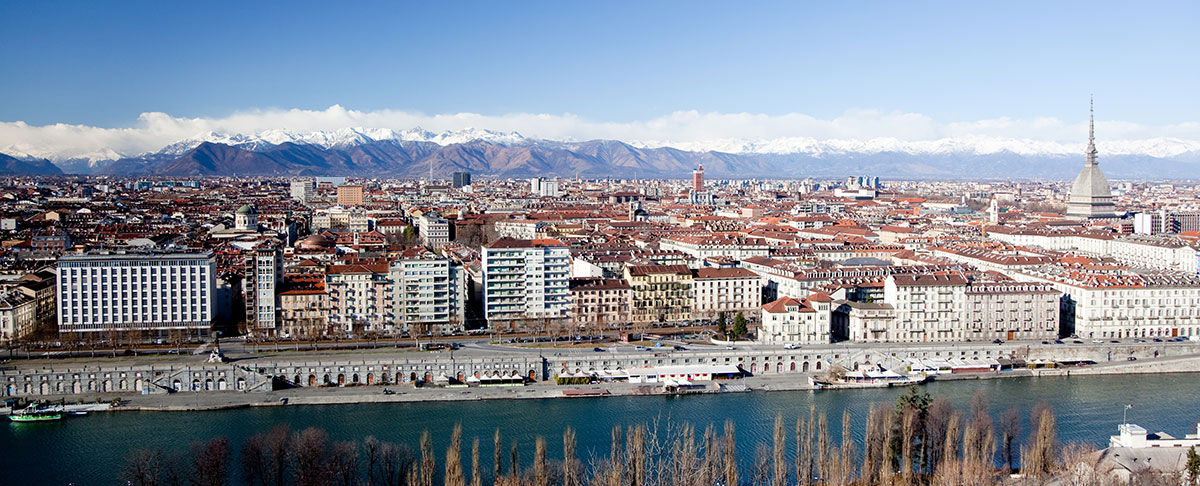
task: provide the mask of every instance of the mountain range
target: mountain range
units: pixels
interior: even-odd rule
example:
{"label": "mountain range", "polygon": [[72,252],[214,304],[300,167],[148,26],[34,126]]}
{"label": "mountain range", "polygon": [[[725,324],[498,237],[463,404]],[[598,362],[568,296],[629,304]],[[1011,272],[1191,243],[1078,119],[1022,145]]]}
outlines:
{"label": "mountain range", "polygon": [[[709,144],[676,144],[691,151],[662,144],[630,143],[615,140],[555,141],[527,138],[519,134],[476,129],[435,133],[420,129],[404,130],[352,128],[321,132],[262,131],[254,135],[207,133],[168,145],[157,151],[128,156],[105,152],[97,156],[55,160],[0,155],[0,174],[77,174],[191,177],[216,176],[334,176],[427,177],[431,167],[435,176],[444,177],[455,171],[468,171],[478,176],[515,177],[615,177],[682,178],[700,164],[712,178],[768,178],[843,177],[849,175],[876,175],[886,178],[929,179],[1071,179],[1082,166],[1083,157],[1056,145],[1023,144],[1009,141],[989,146],[976,141],[899,142],[894,140],[850,141],[820,141],[798,138],[763,141],[720,141]],[[1200,148],[1188,141],[1156,140],[1102,158],[1102,167],[1111,179],[1200,179]]]}

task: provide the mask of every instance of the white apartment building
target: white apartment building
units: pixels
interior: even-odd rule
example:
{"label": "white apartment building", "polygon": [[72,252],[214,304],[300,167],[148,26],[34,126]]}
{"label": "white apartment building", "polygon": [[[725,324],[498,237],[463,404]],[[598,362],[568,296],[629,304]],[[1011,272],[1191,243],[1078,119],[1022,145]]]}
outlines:
{"label": "white apartment building", "polygon": [[960,273],[943,274],[905,274],[888,276],[884,282],[884,303],[891,305],[895,310],[896,315],[895,324],[883,339],[890,342],[937,342],[960,341],[968,338],[959,320],[963,314],[967,281],[966,277]]}
{"label": "white apartment building", "polygon": [[449,242],[449,222],[435,213],[425,213],[417,218],[416,223],[418,227],[421,240],[423,244],[432,248],[440,248]]}
{"label": "white apartment building", "polygon": [[972,284],[964,292],[964,320],[966,337],[972,341],[1013,340],[1053,340],[1060,335],[1060,315],[1059,308],[1061,293],[1048,285],[1011,282]]}
{"label": "white apartment building", "polygon": [[431,255],[421,258],[401,259],[393,262],[388,271],[393,287],[392,305],[394,309],[391,314],[399,331],[418,335],[444,335],[463,330],[465,318],[466,276],[462,268],[454,265],[448,259]]}
{"label": "white apartment building", "polygon": [[507,237],[517,239],[533,239],[544,236],[545,227],[549,226],[547,222],[543,221],[523,220],[509,220],[505,221],[498,221],[493,224],[496,232],[499,237]]}
{"label": "white apartment building", "polygon": [[16,290],[8,290],[0,294],[0,343],[9,343],[27,338],[34,333],[37,326],[37,302],[35,298]]}
{"label": "white apartment building", "polygon": [[702,236],[684,236],[665,237],[659,241],[659,249],[664,250],[676,250],[690,255],[700,261],[712,257],[723,257],[737,260],[741,260],[753,257],[767,257],[770,252],[770,247],[767,241],[761,238],[753,238]]}
{"label": "white apartment building", "polygon": [[314,197],[315,185],[313,180],[294,180],[290,182],[290,194],[291,198],[302,203],[307,203]]}
{"label": "white apartment building", "polygon": [[1163,235],[1159,236],[1133,235],[1118,237],[1105,233],[1043,230],[1039,229],[1012,229],[1001,227],[989,227],[989,238],[1017,245],[1038,246],[1049,250],[1072,251],[1094,256],[1114,258],[1132,266],[1149,269],[1174,271],[1195,274],[1199,271],[1196,248],[1176,237]]}
{"label": "white apartment building", "polygon": [[547,179],[538,177],[529,179],[530,185],[531,186],[530,193],[536,196],[543,197],[560,197],[559,182],[557,179]]}
{"label": "white apartment building", "polygon": [[691,311],[692,317],[710,319],[725,311],[730,317],[740,311],[748,313],[762,307],[762,285],[759,276],[753,272],[742,268],[701,268],[693,272],[693,301]]}
{"label": "white apartment building", "polygon": [[762,306],[759,341],[768,344],[827,344],[832,342],[832,315],[833,299],[825,293],[815,293],[802,300],[785,297]]}
{"label": "white apartment building", "polygon": [[483,246],[482,253],[484,311],[489,325],[494,328],[515,328],[542,319],[564,321],[568,315],[569,303],[569,280],[571,265],[570,249],[560,241],[549,239],[521,240],[509,238],[502,238]]}
{"label": "white apartment building", "polygon": [[1060,303],[1062,333],[1091,339],[1162,338],[1200,336],[1200,278],[1184,274],[1162,275],[1144,275],[1096,271],[1072,266],[1048,265],[1037,269],[1013,274],[1014,278],[1025,281],[1042,282],[1065,294]]}
{"label": "white apartment building", "polygon": [[169,330],[182,330],[204,334],[211,328],[213,319],[216,263],[210,254],[136,254],[98,255],[71,255],[60,257],[58,265],[58,315],[60,332],[146,331],[159,333]]}
{"label": "white apartment building", "polygon": [[247,252],[246,273],[243,283],[246,309],[246,320],[252,333],[273,334],[279,327],[279,291],[284,275],[282,252],[275,248],[258,248]]}

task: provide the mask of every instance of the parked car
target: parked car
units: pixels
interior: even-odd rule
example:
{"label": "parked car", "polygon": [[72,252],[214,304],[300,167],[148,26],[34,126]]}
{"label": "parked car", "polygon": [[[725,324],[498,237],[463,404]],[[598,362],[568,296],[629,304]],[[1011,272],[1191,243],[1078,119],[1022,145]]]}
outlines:
{"label": "parked car", "polygon": [[784,348],[787,349],[792,350],[797,349],[797,346],[795,344],[789,343],[787,344],[785,344]]}
{"label": "parked car", "polygon": [[1063,344],[1065,343],[1061,340],[1056,340],[1055,339],[1054,344]]}
{"label": "parked car", "polygon": [[596,352],[604,352],[606,351],[605,348],[598,347],[594,347],[593,351]]}
{"label": "parked car", "polygon": [[992,341],[994,342],[992,343],[999,345],[1003,344],[1003,341],[1000,339],[996,339]]}
{"label": "parked car", "polygon": [[732,350],[736,349],[735,347],[731,345],[728,345],[724,348],[727,350]]}
{"label": "parked car", "polygon": [[687,348],[681,345],[674,345],[673,348],[674,350],[679,351],[687,350]]}
{"label": "parked car", "polygon": [[1137,358],[1133,356],[1129,356],[1128,358],[1127,356],[1127,361],[1136,361],[1137,359]]}

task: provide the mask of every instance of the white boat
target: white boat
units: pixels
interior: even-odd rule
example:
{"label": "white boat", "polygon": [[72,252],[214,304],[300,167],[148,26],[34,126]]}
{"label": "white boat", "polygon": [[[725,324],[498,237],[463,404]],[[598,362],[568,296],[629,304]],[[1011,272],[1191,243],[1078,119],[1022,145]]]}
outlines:
{"label": "white boat", "polygon": [[829,376],[823,377],[809,376],[810,385],[815,389],[866,388],[883,388],[915,385],[924,383],[930,379],[928,375],[903,375],[887,370],[857,370],[842,373],[838,376]]}

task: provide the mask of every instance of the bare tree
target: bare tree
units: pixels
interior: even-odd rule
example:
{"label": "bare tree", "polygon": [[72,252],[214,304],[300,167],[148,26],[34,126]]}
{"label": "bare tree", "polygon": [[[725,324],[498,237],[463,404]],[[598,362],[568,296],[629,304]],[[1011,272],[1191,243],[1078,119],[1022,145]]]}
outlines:
{"label": "bare tree", "polygon": [[333,444],[328,461],[329,475],[332,484],[343,486],[354,486],[358,484],[359,458],[358,443],[351,441],[341,441]]}
{"label": "bare tree", "polygon": [[838,473],[838,480],[840,484],[847,485],[853,481],[855,469],[852,459],[854,455],[854,443],[852,435],[850,411],[848,409],[843,410],[842,427],[842,442],[840,448],[840,467]]}
{"label": "bare tree", "polygon": [[1015,407],[1011,407],[1000,415],[998,425],[1001,441],[1000,445],[1004,468],[1005,473],[1010,473],[1015,469],[1014,452],[1014,442],[1021,429],[1019,410]]}
{"label": "bare tree", "polygon": [[325,462],[329,454],[329,438],[325,431],[317,428],[308,428],[296,434],[292,440],[293,448],[291,452],[292,469],[294,477],[294,483],[298,486],[319,486],[331,484],[332,480],[330,470]]}
{"label": "bare tree", "polygon": [[494,449],[493,460],[493,482],[497,481],[501,478],[503,473],[502,454],[502,439],[500,429],[496,428],[494,433],[493,440]]}
{"label": "bare tree", "polygon": [[578,486],[579,482],[578,473],[578,468],[576,454],[576,434],[573,428],[568,427],[564,430],[563,439],[563,458],[562,471],[563,475],[562,486]]}
{"label": "bare tree", "polygon": [[751,470],[750,482],[751,486],[767,486],[768,482],[771,478],[770,454],[765,444],[759,443],[755,448],[753,467]]}
{"label": "bare tree", "polygon": [[482,474],[480,464],[480,442],[478,437],[474,437],[472,444],[472,461],[471,486],[482,486]]}
{"label": "bare tree", "polygon": [[159,484],[160,464],[162,457],[160,452],[146,449],[139,449],[132,452],[128,457],[122,474],[122,478],[127,484],[135,486],[156,486]]}
{"label": "bare tree", "polygon": [[1040,478],[1051,472],[1055,462],[1054,452],[1056,439],[1056,421],[1052,410],[1048,407],[1035,407],[1035,411],[1041,412],[1033,422],[1033,435],[1026,450],[1022,455],[1022,470],[1028,476],[1035,479]]}
{"label": "bare tree", "polygon": [[771,486],[786,486],[787,482],[786,445],[786,439],[784,433],[783,419],[781,413],[777,413],[774,424],[772,451],[772,469]]}
{"label": "bare tree", "polygon": [[222,486],[226,484],[228,479],[228,464],[231,454],[231,450],[227,437],[218,437],[206,442],[198,442],[193,444],[191,448],[192,464],[192,483],[196,486]]}
{"label": "bare tree", "polygon": [[436,463],[431,437],[428,430],[424,430],[420,439],[420,464],[418,480],[419,482],[417,486],[433,486]]}
{"label": "bare tree", "polygon": [[535,441],[535,453],[533,469],[534,481],[534,486],[548,486],[549,478],[549,473],[547,461],[546,443],[544,438],[539,436]]}
{"label": "bare tree", "polygon": [[738,476],[736,450],[735,430],[732,419],[726,419],[724,426],[723,436],[724,450],[724,471],[725,485],[730,486],[738,485]]}
{"label": "bare tree", "polygon": [[465,486],[465,482],[464,473],[461,461],[461,441],[462,431],[461,424],[456,424],[452,432],[450,443],[446,452],[446,457],[444,481],[444,486]]}

